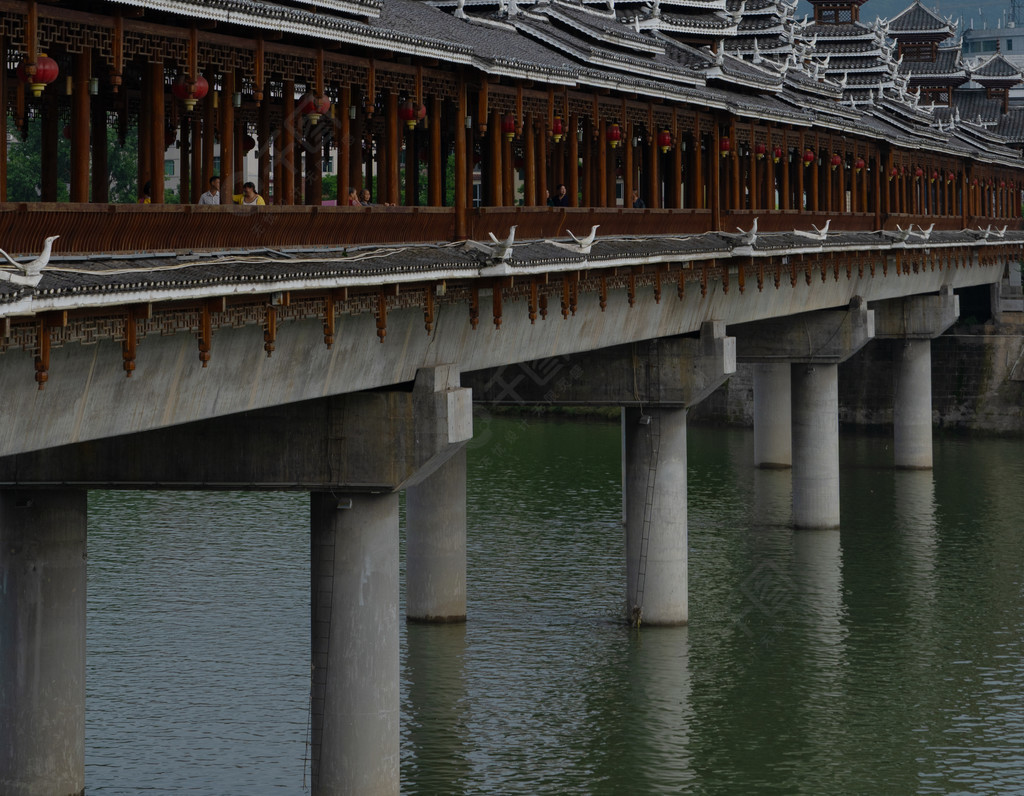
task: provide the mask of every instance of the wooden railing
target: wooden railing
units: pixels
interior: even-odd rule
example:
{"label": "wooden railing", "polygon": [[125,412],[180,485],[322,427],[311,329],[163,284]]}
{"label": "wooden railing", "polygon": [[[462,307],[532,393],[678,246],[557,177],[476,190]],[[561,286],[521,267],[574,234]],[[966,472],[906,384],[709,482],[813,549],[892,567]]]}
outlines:
{"label": "wooden railing", "polygon": [[[157,252],[241,248],[288,248],[452,241],[455,236],[455,211],[449,207],[314,207],[306,206],[256,207],[177,205],[119,205],[35,203],[0,203],[0,247],[15,256],[39,253],[46,235],[60,235],[54,251],[65,254]],[[710,210],[684,210],[613,208],[510,207],[473,209],[467,213],[467,237],[487,241],[489,232],[503,240],[516,225],[516,240],[567,237],[569,231],[583,237],[596,223],[600,235],[683,235],[712,231]],[[757,217],[759,232],[820,229],[831,218],[830,231],[873,230],[876,221],[872,213],[833,214],[762,210],[722,212],[722,231],[749,230]],[[900,215],[887,218],[886,229],[917,224],[927,228],[934,221],[937,229],[956,229],[961,226],[959,218]],[[971,219],[968,226],[1010,224],[1020,229],[1020,219]]]}

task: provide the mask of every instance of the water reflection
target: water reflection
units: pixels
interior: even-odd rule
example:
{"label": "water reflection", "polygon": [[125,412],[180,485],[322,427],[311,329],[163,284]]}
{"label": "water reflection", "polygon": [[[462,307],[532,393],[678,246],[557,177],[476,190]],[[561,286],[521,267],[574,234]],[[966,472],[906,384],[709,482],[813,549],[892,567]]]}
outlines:
{"label": "water reflection", "polygon": [[[468,624],[403,629],[402,702],[402,788],[405,793],[595,794],[865,794],[1016,793],[1024,779],[1024,533],[1024,462],[1019,441],[936,438],[934,473],[893,471],[885,441],[876,436],[842,436],[842,530],[792,532],[789,472],[754,469],[750,432],[689,430],[690,627],[631,630],[619,621],[624,579],[618,425],[493,419],[488,441],[469,451]],[[308,700],[308,502],[304,496],[96,494],[90,499],[87,772],[88,793],[295,793],[301,789]]]}

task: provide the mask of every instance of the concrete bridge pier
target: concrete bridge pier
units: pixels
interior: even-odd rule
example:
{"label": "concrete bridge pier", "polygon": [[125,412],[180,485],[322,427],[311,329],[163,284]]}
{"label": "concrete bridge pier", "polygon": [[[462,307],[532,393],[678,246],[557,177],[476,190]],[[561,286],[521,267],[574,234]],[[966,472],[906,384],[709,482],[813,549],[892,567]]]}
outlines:
{"label": "concrete bridge pier", "polygon": [[[780,367],[790,370],[791,431],[793,522],[795,528],[839,528],[838,390],[837,367],[874,337],[874,315],[858,297],[845,309],[823,311],[741,325],[731,328],[737,339],[737,361],[770,366],[776,392],[785,395]],[[762,434],[766,437],[772,431],[773,419],[762,420],[770,427]],[[773,382],[763,378],[761,386],[768,390]],[[761,399],[763,408],[772,400],[766,396]],[[755,440],[758,414],[755,409]]]}
{"label": "concrete bridge pier", "polygon": [[821,363],[816,365],[796,364],[792,366],[793,426],[793,472],[792,479],[794,524],[796,528],[838,528],[840,520],[839,491],[838,394],[838,365]]}
{"label": "concrete bridge pier", "polygon": [[76,794],[82,792],[84,760],[85,491],[28,489],[59,480],[70,487],[146,485],[155,489],[202,489],[299,490],[311,493],[312,793],[316,796],[399,794],[398,493],[423,481],[457,454],[472,436],[471,391],[459,386],[458,368],[444,365],[419,369],[412,389],[353,393],[0,459],[0,481],[13,487],[0,495],[0,752],[0,794]]}
{"label": "concrete bridge pier", "polygon": [[406,616],[409,621],[436,622],[464,622],[466,617],[466,452],[464,446],[420,483],[406,488]]}
{"label": "concrete bridge pier", "polygon": [[0,792],[6,796],[75,795],[84,793],[85,678],[86,628],[86,558],[87,492],[81,489],[0,489]]}
{"label": "concrete bridge pier", "polygon": [[399,586],[398,493],[338,495],[330,492],[311,493],[312,660],[313,664],[312,696],[313,796],[333,796],[337,794],[399,794],[399,641],[398,608]]}
{"label": "concrete bridge pier", "polygon": [[955,322],[959,314],[958,298],[947,285],[936,295],[910,297],[879,302],[873,307],[876,317],[876,338],[891,341],[893,352],[894,403],[893,408],[894,464],[897,468],[914,469],[931,469],[933,465],[931,383],[931,340],[940,335]]}
{"label": "concrete bridge pier", "polygon": [[792,423],[791,400],[791,375],[788,363],[754,363],[753,368],[754,465],[761,468],[787,468],[792,466]]}
{"label": "concrete bridge pier", "polygon": [[686,408],[658,408],[645,410],[629,408],[625,411],[624,434],[625,467],[627,606],[632,624],[677,625],[688,622],[688,568]]}

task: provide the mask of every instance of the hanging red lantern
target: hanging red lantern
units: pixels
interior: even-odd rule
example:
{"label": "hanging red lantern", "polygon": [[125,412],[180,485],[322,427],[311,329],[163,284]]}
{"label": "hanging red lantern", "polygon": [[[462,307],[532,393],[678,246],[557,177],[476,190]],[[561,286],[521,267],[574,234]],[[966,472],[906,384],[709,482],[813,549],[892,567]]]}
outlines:
{"label": "hanging red lantern", "polygon": [[803,162],[805,167],[809,167],[816,160],[816,156],[812,150],[808,149],[803,155]]}
{"label": "hanging red lantern", "polygon": [[243,139],[242,146],[243,154],[247,154],[256,147],[256,140],[250,135],[246,134]]}
{"label": "hanging red lantern", "polygon": [[612,148],[617,148],[620,144],[622,135],[620,127],[617,123],[613,123],[606,129],[606,137]]}
{"label": "hanging red lantern", "polygon": [[951,183],[954,181],[955,177],[953,173],[950,171],[947,175],[947,183]]}
{"label": "hanging red lantern", "polygon": [[731,150],[731,140],[727,137],[722,137],[719,143],[719,147],[720,153],[722,157],[726,157]]}
{"label": "hanging red lantern", "polygon": [[975,188],[978,186],[978,180],[977,178],[973,178],[971,184],[972,187]]}
{"label": "hanging red lantern", "polygon": [[670,131],[664,128],[658,135],[658,145],[661,152],[666,154],[672,147],[672,137]]}
{"label": "hanging red lantern", "polygon": [[511,114],[507,114],[502,117],[502,132],[506,141],[510,141],[515,137],[516,129],[516,123],[515,116]]}
{"label": "hanging red lantern", "polygon": [[930,181],[932,183],[937,182],[935,181],[939,179],[939,172],[936,170],[934,170],[931,176]]}
{"label": "hanging red lantern", "polygon": [[560,116],[555,116],[552,123],[552,135],[555,143],[559,143],[562,139],[565,132],[562,120]]}
{"label": "hanging red lantern", "polygon": [[28,84],[35,97],[39,97],[47,85],[55,81],[59,74],[59,66],[55,60],[41,53],[37,59],[33,69],[26,61],[22,61],[17,70],[18,79]]}
{"label": "hanging red lantern", "polygon": [[865,162],[863,158],[857,158],[854,162],[854,167],[855,173],[860,173],[865,167]]}
{"label": "hanging red lantern", "polygon": [[894,166],[891,170],[889,176],[890,181],[894,180],[899,174],[898,168]]}
{"label": "hanging red lantern", "polygon": [[830,159],[830,163],[832,171],[835,171],[842,163],[842,158],[838,153],[834,153]]}
{"label": "hanging red lantern", "polygon": [[306,116],[310,119],[311,124],[316,125],[322,116],[328,114],[332,104],[330,100],[327,96],[323,95],[316,96],[311,92],[306,92],[300,99],[296,108],[299,113]]}
{"label": "hanging red lantern", "polygon": [[184,74],[179,74],[172,84],[172,93],[175,97],[183,102],[187,111],[192,112],[198,100],[202,99],[208,94],[209,88],[208,81],[201,75],[197,75],[194,83],[190,84],[188,76]]}
{"label": "hanging red lantern", "polygon": [[920,180],[924,173],[922,167],[916,167],[914,172],[915,180]]}
{"label": "hanging red lantern", "polygon": [[762,143],[757,143],[755,146],[755,151],[756,159],[760,160],[765,158],[766,150],[766,145]]}
{"label": "hanging red lantern", "polygon": [[1006,184],[1004,180],[1001,180],[999,184],[999,186],[1001,189],[1005,188]]}

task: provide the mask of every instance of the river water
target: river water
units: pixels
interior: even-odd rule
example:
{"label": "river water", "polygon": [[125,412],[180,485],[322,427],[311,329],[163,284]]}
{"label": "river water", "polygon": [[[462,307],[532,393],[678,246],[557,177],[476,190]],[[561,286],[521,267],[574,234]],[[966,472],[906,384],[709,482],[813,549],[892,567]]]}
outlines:
{"label": "river water", "polygon": [[[841,531],[795,532],[790,529],[790,472],[754,470],[751,431],[689,429],[690,626],[630,629],[622,621],[624,581],[618,424],[482,417],[469,453],[468,623],[464,626],[402,626],[402,789],[408,794],[1024,794],[1024,442],[937,437],[934,472],[893,472],[887,438],[846,433],[841,437]],[[94,492],[90,494],[86,762],[87,794],[190,793],[215,796],[301,793],[308,782],[308,498],[299,494]]]}

